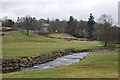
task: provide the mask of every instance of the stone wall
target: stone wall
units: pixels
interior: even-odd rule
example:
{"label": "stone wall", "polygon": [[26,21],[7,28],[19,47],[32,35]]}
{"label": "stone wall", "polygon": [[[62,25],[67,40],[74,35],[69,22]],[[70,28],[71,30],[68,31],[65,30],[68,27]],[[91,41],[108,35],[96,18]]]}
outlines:
{"label": "stone wall", "polygon": [[47,54],[38,54],[34,56],[29,57],[15,58],[5,58],[1,59],[2,63],[2,72],[5,73],[12,72],[18,70],[22,67],[31,67],[35,65],[35,64],[39,64],[54,60],[55,59],[59,57],[67,55],[78,52],[85,52],[90,51],[93,49],[88,49],[76,50],[72,48],[73,49],[68,49],[56,51],[51,52]]}

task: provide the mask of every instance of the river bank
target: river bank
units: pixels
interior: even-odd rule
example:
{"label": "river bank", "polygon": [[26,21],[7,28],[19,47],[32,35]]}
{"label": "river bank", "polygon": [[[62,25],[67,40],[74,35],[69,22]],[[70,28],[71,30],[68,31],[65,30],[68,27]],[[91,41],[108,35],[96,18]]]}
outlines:
{"label": "river bank", "polygon": [[62,56],[64,56],[76,53],[90,52],[94,50],[94,51],[97,50],[101,50],[105,48],[93,49],[86,49],[76,50],[73,48],[69,49],[66,49],[57,51],[53,51],[47,54],[38,54],[34,56],[28,57],[24,56],[26,57],[18,58],[4,58],[0,61],[2,61],[2,73],[7,73],[17,71],[21,69],[22,68],[26,68],[31,67],[37,64],[41,64],[52,61]]}
{"label": "river bank", "polygon": [[14,78],[20,79],[27,78],[40,78],[38,79],[43,78],[41,79],[46,78],[44,79],[48,78],[52,78],[50,79],[55,78],[116,78],[117,80],[118,76],[118,54],[116,50],[108,50],[110,49],[106,50],[107,49],[103,50],[105,49],[101,50],[97,50],[96,52],[85,57],[85,59],[81,60],[81,61],[70,65],[58,67],[50,68],[46,69],[34,70],[25,71],[15,72],[4,74],[2,74],[3,80],[7,78],[10,78],[14,80]]}
{"label": "river bank", "polygon": [[13,72],[20,69],[20,68],[24,67],[25,68],[34,66],[36,64],[41,64],[47,62],[52,61],[58,58],[59,57],[75,53],[86,52],[91,51],[94,49],[89,49],[75,50],[73,47],[72,49],[68,49],[56,51],[51,52],[47,54],[38,54],[34,56],[29,57],[15,58],[3,58],[2,61],[2,72],[5,73]]}

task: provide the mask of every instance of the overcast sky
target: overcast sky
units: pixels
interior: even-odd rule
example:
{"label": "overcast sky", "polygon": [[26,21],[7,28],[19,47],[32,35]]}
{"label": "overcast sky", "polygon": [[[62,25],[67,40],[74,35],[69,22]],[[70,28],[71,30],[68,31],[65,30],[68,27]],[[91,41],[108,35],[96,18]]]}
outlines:
{"label": "overcast sky", "polygon": [[66,19],[64,20],[68,20],[69,16],[73,16],[78,20],[88,20],[88,17],[90,13],[94,13],[92,14],[94,15],[96,22],[98,17],[99,18],[102,14],[107,14],[113,17],[114,23],[115,24],[117,24],[118,20],[118,1],[120,0],[2,0],[0,6],[1,6],[0,9],[2,13],[0,14],[0,18],[5,17],[3,16],[8,16],[8,18],[10,18],[14,20],[19,16],[19,17],[27,15],[33,16],[37,18],[38,19],[43,18],[47,19],[46,18],[54,19],[59,18],[61,20]]}

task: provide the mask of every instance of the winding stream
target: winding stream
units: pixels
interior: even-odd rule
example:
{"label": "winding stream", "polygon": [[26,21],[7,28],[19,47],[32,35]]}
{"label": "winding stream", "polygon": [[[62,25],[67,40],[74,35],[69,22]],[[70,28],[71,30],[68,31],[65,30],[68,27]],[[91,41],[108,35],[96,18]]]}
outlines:
{"label": "winding stream", "polygon": [[25,71],[32,70],[36,70],[43,69],[56,67],[69,65],[75,63],[79,62],[82,58],[83,60],[83,57],[88,56],[86,55],[90,54],[94,52],[85,52],[83,53],[76,53],[64,56],[58,58],[52,61],[41,64],[38,64],[32,67],[26,68],[21,68],[20,72],[21,71]]}

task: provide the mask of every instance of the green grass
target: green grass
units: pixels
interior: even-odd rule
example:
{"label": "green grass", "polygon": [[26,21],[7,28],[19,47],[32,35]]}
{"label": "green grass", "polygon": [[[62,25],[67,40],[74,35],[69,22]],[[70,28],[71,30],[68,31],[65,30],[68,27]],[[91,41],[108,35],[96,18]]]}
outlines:
{"label": "green grass", "polygon": [[71,48],[80,49],[93,48],[97,48],[102,47],[99,42],[95,41],[69,41],[61,39],[54,39],[45,37],[32,33],[29,34],[31,35],[26,35],[26,33],[24,32],[17,32],[19,33],[14,33],[3,36],[2,39],[3,40],[2,43],[2,55],[4,59],[4,57],[11,58],[19,57],[28,56],[32,56],[38,54],[45,54],[52,51],[63,49]]}
{"label": "green grass", "polygon": [[94,54],[92,54],[86,57],[87,58],[77,63],[71,65],[59,67],[46,69],[38,70],[29,71],[17,72],[5,74],[3,74],[3,78],[118,78],[118,53],[115,51],[106,51],[102,52],[98,52]]}

